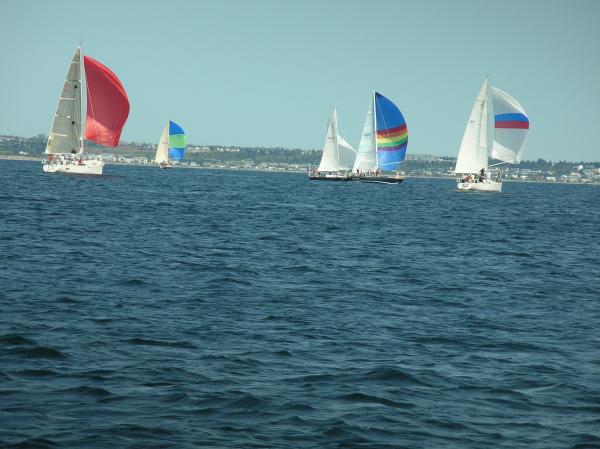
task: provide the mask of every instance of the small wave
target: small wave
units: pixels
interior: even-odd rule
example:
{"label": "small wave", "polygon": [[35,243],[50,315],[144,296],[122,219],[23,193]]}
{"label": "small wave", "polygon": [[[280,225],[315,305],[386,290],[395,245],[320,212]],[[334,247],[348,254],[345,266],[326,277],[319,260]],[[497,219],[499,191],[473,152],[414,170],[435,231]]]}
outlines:
{"label": "small wave", "polygon": [[438,336],[432,335],[434,336],[422,336],[415,338],[416,342],[427,344],[438,344],[458,346],[464,346],[466,342],[462,339],[453,338],[444,336]]}
{"label": "small wave", "polygon": [[453,430],[467,430],[468,427],[458,422],[444,419],[427,419],[423,421],[423,422],[429,425],[446,429]]}
{"label": "small wave", "polygon": [[52,377],[60,375],[58,372],[46,369],[25,369],[17,372],[16,374],[23,377],[31,377],[35,378],[40,377]]}
{"label": "small wave", "polygon": [[36,438],[24,440],[18,443],[4,446],[1,446],[7,449],[49,449],[53,448],[58,447],[58,444],[50,440],[43,438]]}
{"label": "small wave", "polygon": [[228,406],[234,408],[239,408],[245,411],[249,409],[253,410],[262,409],[268,404],[267,401],[248,393],[244,393],[244,396],[238,399],[233,400]]}
{"label": "small wave", "polygon": [[208,407],[204,407],[200,408],[196,408],[189,411],[193,414],[202,415],[209,415],[218,414],[222,413],[220,408]]}
{"label": "small wave", "polygon": [[13,345],[15,346],[20,345],[29,345],[36,344],[36,342],[20,335],[16,334],[8,334],[6,335],[0,336],[0,344]]}
{"label": "small wave", "polygon": [[375,396],[368,395],[363,393],[352,393],[336,397],[336,399],[350,402],[363,403],[373,403],[387,406],[397,408],[411,408],[416,406],[411,403],[399,402],[388,399]]}
{"label": "small wave", "polygon": [[310,425],[311,424],[307,421],[303,419],[298,416],[294,415],[289,417],[284,418],[274,421],[272,424],[279,426],[285,425],[294,427]]}
{"label": "small wave", "polygon": [[226,288],[230,284],[234,284],[246,286],[251,286],[254,284],[246,279],[231,277],[233,276],[224,276],[208,281],[209,287]]}
{"label": "small wave", "polygon": [[419,380],[414,376],[398,369],[394,368],[385,367],[381,367],[367,373],[366,376],[370,379],[381,381],[397,383],[407,383],[417,385],[426,385],[425,383]]}
{"label": "small wave", "polygon": [[[172,435],[172,431],[159,427],[148,427],[140,425],[132,424],[122,424],[114,426],[110,429],[119,434],[145,434],[158,435],[165,436]],[[141,435],[137,435],[138,437]]]}
{"label": "small wave", "polygon": [[524,342],[518,341],[508,341],[504,342],[482,344],[482,348],[491,349],[501,349],[510,351],[533,352],[554,352],[554,349],[547,348],[531,343]]}
{"label": "small wave", "polygon": [[178,393],[175,393],[167,395],[161,398],[161,401],[167,403],[175,403],[190,398],[189,394],[182,392]]}
{"label": "small wave", "polygon": [[290,411],[307,412],[313,411],[316,409],[310,405],[305,403],[295,402],[286,402],[288,403],[282,404],[279,408],[280,410],[286,412]]}
{"label": "small wave", "polygon": [[280,357],[289,357],[293,355],[288,351],[286,350],[280,350],[278,351],[274,351],[271,353],[275,356]]}
{"label": "small wave", "polygon": [[131,279],[126,279],[118,282],[117,285],[128,286],[141,286],[146,284],[143,280],[135,278]]}
{"label": "small wave", "polygon": [[68,296],[62,296],[58,298],[57,301],[58,302],[66,304],[75,304],[80,302],[80,301]]}
{"label": "small wave", "polygon": [[106,389],[99,387],[92,387],[85,385],[80,386],[57,391],[63,393],[73,393],[79,395],[89,396],[103,398],[114,395]]}
{"label": "small wave", "polygon": [[351,441],[351,447],[367,447],[372,444],[372,441],[358,435],[357,428],[349,425],[342,421],[338,421],[323,432],[323,435],[329,438],[334,438],[340,440],[346,440]]}
{"label": "small wave", "polygon": [[294,382],[313,383],[324,382],[332,380],[335,378],[333,375],[325,373],[321,374],[312,374],[301,376],[290,378],[287,380]]}
{"label": "small wave", "polygon": [[67,355],[60,351],[51,347],[39,346],[37,347],[23,349],[14,352],[14,354],[24,358],[43,359],[64,359],[68,357]]}
{"label": "small wave", "polygon": [[547,391],[553,390],[557,388],[562,386],[564,384],[557,383],[559,384],[555,384],[546,386],[536,387],[525,389],[515,389],[514,391],[524,394],[529,395],[535,395],[539,393],[543,393]]}
{"label": "small wave", "polygon": [[126,341],[127,343],[135,345],[149,346],[162,347],[170,347],[188,349],[198,349],[198,347],[192,343],[183,341],[169,341],[153,340],[141,338],[133,338]]}
{"label": "small wave", "polygon": [[266,236],[261,236],[257,238],[258,240],[265,241],[273,241],[280,240],[280,236],[278,235],[264,235]]}

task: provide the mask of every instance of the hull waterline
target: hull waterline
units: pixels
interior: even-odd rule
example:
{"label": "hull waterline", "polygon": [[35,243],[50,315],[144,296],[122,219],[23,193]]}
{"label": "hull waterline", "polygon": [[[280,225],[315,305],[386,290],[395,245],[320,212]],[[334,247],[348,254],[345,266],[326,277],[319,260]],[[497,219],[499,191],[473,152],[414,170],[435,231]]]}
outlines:
{"label": "hull waterline", "polygon": [[330,181],[343,181],[347,180],[347,176],[341,175],[333,175],[317,176],[309,175],[309,180]]}
{"label": "hull waterline", "polygon": [[104,164],[102,161],[94,160],[87,160],[80,163],[77,161],[59,161],[45,162],[42,167],[44,173],[60,173],[84,175],[102,175]]}
{"label": "hull waterline", "polygon": [[405,178],[394,176],[352,176],[345,179],[345,181],[353,181],[367,183],[373,183],[394,184],[398,184],[404,182]]}
{"label": "hull waterline", "polygon": [[457,191],[464,192],[472,191],[489,192],[501,192],[502,186],[502,182],[488,181],[486,182],[477,182],[479,183],[467,182],[463,183],[459,182],[457,184]]}

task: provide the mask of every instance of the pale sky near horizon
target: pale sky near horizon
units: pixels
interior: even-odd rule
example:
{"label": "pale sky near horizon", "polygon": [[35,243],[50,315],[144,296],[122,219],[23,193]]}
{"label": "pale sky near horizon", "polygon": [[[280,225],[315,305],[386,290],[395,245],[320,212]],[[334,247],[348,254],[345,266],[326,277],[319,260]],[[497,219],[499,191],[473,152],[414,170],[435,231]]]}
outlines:
{"label": "pale sky near horizon", "polygon": [[531,128],[524,159],[599,161],[599,148],[595,138],[600,120],[600,0],[553,1],[424,0],[420,1],[299,1],[249,0],[144,2],[140,1],[1,1],[0,54],[2,61],[0,73],[0,133],[27,136],[48,133],[70,60],[80,40],[85,53],[102,62],[118,75],[128,94],[132,109],[121,140],[153,143],[158,140],[166,120],[174,120],[185,129],[190,143],[318,149],[323,145],[328,117],[337,106],[341,132],[349,142],[357,147],[373,88],[394,101],[405,115],[409,131],[408,153],[429,153],[456,156],[470,110],[487,73],[491,84],[515,96],[530,116]]}

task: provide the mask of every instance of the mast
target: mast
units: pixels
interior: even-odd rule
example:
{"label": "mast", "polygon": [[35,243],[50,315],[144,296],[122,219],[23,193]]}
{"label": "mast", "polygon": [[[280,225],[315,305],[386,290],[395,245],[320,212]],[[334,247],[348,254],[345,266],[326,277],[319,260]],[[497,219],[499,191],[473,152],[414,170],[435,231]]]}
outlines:
{"label": "mast", "polygon": [[80,70],[79,82],[80,96],[80,154],[83,154],[84,148],[84,128],[83,105],[83,73],[84,69],[83,64],[83,56],[81,46],[79,46],[80,54],[79,66]]}
{"label": "mast", "polygon": [[375,152],[376,172],[379,168],[378,159],[377,143],[377,139],[376,135],[377,131],[377,123],[376,116],[377,112],[376,107],[376,99],[375,90],[372,91],[373,99],[373,135]]}
{"label": "mast", "polygon": [[337,115],[337,110],[338,109],[334,108],[334,139],[336,152],[337,160],[337,172],[341,171],[340,170],[340,156],[339,151],[338,140],[337,136],[338,136]]}
{"label": "mast", "polygon": [[490,97],[489,93],[490,93],[489,75],[486,74],[485,82],[486,82],[485,110],[486,115],[485,120],[485,135],[486,151],[487,157],[486,172],[489,168],[490,152],[491,145],[490,144],[490,127],[491,119],[493,116],[493,111],[491,110]]}

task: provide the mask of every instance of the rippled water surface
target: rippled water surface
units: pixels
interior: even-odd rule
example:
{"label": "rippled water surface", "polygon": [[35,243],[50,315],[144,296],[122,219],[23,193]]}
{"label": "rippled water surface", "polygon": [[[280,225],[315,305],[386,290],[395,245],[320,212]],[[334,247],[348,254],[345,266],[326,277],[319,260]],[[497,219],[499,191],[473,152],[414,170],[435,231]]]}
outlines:
{"label": "rippled water surface", "polygon": [[400,185],[309,182],[305,175],[107,166],[103,178],[43,175],[39,163],[0,161],[0,446],[27,448],[442,448],[599,448],[600,440],[600,187],[506,182],[503,194],[456,193],[452,180],[410,180]]}

